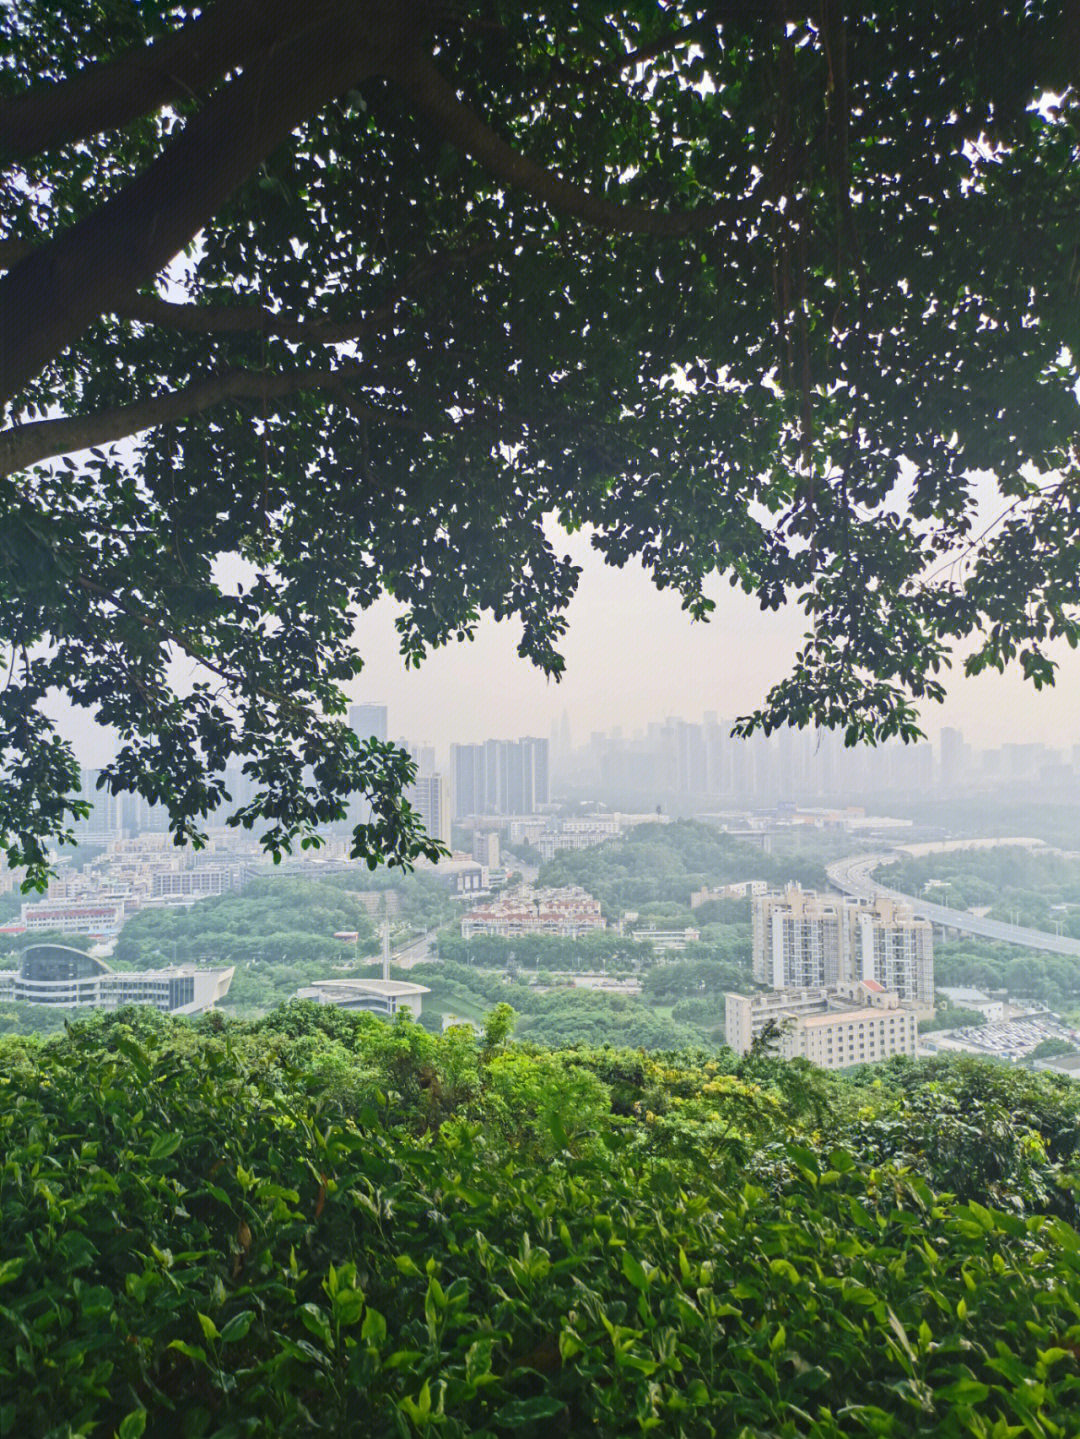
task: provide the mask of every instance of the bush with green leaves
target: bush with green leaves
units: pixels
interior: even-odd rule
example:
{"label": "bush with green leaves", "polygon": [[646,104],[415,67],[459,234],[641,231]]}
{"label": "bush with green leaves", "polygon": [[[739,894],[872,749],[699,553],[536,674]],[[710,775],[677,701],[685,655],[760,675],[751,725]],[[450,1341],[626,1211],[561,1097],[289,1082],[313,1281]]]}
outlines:
{"label": "bush with green leaves", "polygon": [[511,1016],[496,1014],[484,1035],[430,1036],[416,1026],[297,1004],[248,1026],[213,1016],[194,1025],[135,1010],[73,1026],[61,1039],[0,1042],[0,1434],[7,1436],[215,1436],[536,1436],[654,1432],[674,1436],[1047,1436],[1073,1433],[1080,1396],[1080,1237],[1065,1219],[1040,1211],[1036,1189],[1009,1173],[988,1179],[969,1147],[970,1194],[937,1193],[941,1155],[888,1154],[890,1139],[948,1096],[977,1129],[983,1112],[1004,1125],[1012,1105],[1034,1157],[1068,1194],[1080,1101],[1046,1076],[998,1074],[985,1064],[888,1065],[848,1082],[762,1056],[646,1055],[611,1049],[544,1052],[511,1041]]}

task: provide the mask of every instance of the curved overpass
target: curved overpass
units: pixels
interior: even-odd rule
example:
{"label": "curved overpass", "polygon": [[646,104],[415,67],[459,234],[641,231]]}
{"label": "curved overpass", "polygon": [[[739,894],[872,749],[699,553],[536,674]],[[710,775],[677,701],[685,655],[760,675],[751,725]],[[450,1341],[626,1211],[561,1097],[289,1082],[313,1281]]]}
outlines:
{"label": "curved overpass", "polygon": [[977,916],[941,905],[885,887],[874,880],[872,874],[876,868],[899,857],[887,852],[846,858],[827,866],[828,879],[840,891],[855,898],[872,899],[879,895],[907,903],[916,914],[937,925],[984,938],[1005,942],[1031,950],[1042,950],[1080,959],[1080,940]]}

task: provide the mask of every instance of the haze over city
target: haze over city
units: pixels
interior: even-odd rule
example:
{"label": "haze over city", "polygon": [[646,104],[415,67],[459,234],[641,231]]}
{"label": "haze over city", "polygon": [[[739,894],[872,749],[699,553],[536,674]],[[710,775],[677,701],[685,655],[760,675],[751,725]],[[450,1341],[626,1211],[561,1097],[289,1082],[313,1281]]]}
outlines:
{"label": "haze over city", "polygon": [[[567,714],[575,746],[592,733],[620,726],[626,735],[673,714],[697,721],[708,710],[730,719],[753,709],[790,665],[804,627],[797,610],[763,613],[752,599],[716,581],[710,591],[718,606],[708,623],[692,623],[672,593],[658,591],[636,561],[620,571],[604,564],[583,535],[563,536],[558,547],[582,567],[581,583],[569,613],[569,629],[562,645],[567,667],[561,682],[549,680],[516,653],[519,624],[483,618],[474,640],[431,652],[419,670],[406,670],[398,649],[395,602],[384,598],[360,619],[356,644],[365,661],[364,673],[352,688],[352,699],[385,702],[390,713],[390,734],[430,742],[443,752],[450,743],[530,733],[545,734]],[[1014,670],[967,679],[958,663],[947,680],[949,693],[944,705],[924,704],[921,724],[932,740],[943,726],[957,727],[977,747],[1032,741],[1069,749],[1077,736],[1080,707],[1080,656],[1062,643],[1053,651],[1061,663],[1055,688],[1038,692]],[[53,706],[83,765],[103,764],[116,748],[113,739],[59,699]]]}

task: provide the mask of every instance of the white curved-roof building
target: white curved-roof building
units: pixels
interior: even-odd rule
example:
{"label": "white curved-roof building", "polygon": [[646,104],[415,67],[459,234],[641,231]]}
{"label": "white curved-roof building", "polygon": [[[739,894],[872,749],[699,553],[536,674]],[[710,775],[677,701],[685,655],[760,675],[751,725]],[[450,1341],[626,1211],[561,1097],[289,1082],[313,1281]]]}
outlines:
{"label": "white curved-roof building", "polygon": [[190,965],[135,972],[114,970],[104,961],[67,946],[45,944],[31,946],[24,950],[19,970],[0,971],[0,1001],[19,1001],[76,1008],[115,1009],[128,1004],[145,1005],[174,1014],[195,1014],[211,1008],[226,996],[236,967],[213,969]]}

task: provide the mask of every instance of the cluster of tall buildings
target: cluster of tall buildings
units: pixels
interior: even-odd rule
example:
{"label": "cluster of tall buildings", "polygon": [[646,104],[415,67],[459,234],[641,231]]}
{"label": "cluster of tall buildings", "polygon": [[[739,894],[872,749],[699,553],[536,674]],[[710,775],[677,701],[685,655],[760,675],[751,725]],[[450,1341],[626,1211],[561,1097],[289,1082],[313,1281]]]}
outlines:
{"label": "cluster of tall buildings", "polygon": [[839,731],[784,729],[742,740],[731,736],[732,721],[709,711],[700,723],[672,716],[630,736],[620,727],[593,733],[585,744],[572,748],[566,723],[553,729],[553,755],[561,788],[573,794],[592,793],[614,807],[645,808],[661,803],[693,806],[766,808],[785,801],[806,804],[882,796],[922,799],[937,794],[953,797],[986,795],[1028,797],[1029,790],[1080,797],[1080,744],[1058,750],[1039,743],[1008,743],[995,748],[976,748],[955,727],[943,727],[938,744],[891,741],[879,746],[847,748]]}
{"label": "cluster of tall buildings", "polygon": [[450,750],[454,820],[484,815],[508,816],[532,814],[550,802],[549,742],[546,738],[524,737],[516,741],[491,739],[479,744],[452,744]]}
{"label": "cluster of tall buildings", "polygon": [[[549,742],[546,738],[524,737],[518,740],[489,740],[476,744],[451,744],[449,773],[439,768],[434,747],[400,740],[396,742],[408,751],[417,765],[417,778],[407,792],[408,801],[420,815],[429,834],[449,846],[452,821],[481,816],[528,816],[550,802]],[[369,703],[350,706],[349,724],[359,736],[386,740],[388,736],[387,706]]]}
{"label": "cluster of tall buildings", "polygon": [[753,902],[753,976],[758,982],[779,989],[825,986],[856,980],[873,980],[904,1000],[933,1005],[933,940],[930,922],[915,916],[909,906],[884,896],[862,903],[836,895],[824,895],[790,886],[785,890],[756,895]]}
{"label": "cluster of tall buildings", "polygon": [[620,728],[592,735],[585,746],[569,752],[556,749],[560,779],[571,791],[588,790],[601,794],[608,803],[643,809],[661,801],[682,801],[702,805],[767,807],[783,800],[809,800],[856,793],[897,792],[926,792],[934,780],[934,755],[930,744],[889,743],[876,749],[845,749],[841,733],[788,729],[744,739],[731,737],[732,721],[707,712],[701,724],[674,717],[648,725],[645,731],[629,738]]}
{"label": "cluster of tall buildings", "polygon": [[768,988],[754,995],[726,995],[727,1043],[744,1053],[771,1021],[780,1025],[779,1051],[786,1058],[801,1056],[830,1069],[916,1052],[919,1016],[934,1010],[933,928],[903,903],[881,896],[868,903],[791,887],[753,897],[752,967],[755,981]]}

